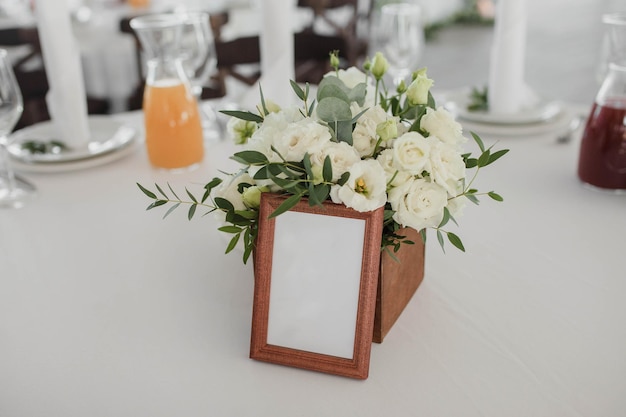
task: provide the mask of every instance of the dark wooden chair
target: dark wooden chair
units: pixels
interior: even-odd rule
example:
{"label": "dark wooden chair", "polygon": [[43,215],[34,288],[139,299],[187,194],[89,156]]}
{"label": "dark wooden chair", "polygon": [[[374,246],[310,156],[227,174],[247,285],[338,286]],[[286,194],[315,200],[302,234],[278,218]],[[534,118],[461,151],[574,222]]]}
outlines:
{"label": "dark wooden chair", "polygon": [[[8,28],[0,30],[0,47],[7,47],[12,48],[21,47],[27,52],[13,63],[13,69],[20,87],[24,103],[24,110],[22,115],[15,127],[16,130],[36,123],[50,119],[45,97],[49,88],[47,77],[42,57],[38,34],[36,27],[27,28]],[[107,114],[110,106],[108,100],[87,97],[88,114]],[[32,64],[38,62],[42,63],[38,66]]]}
{"label": "dark wooden chair", "polygon": [[[360,0],[368,1],[364,13],[359,7],[359,0],[303,0],[298,0],[298,7],[311,9],[313,18],[309,25],[299,32],[294,34],[294,59],[296,82],[318,84],[321,80],[324,74],[331,70],[329,56],[331,51],[338,51],[342,68],[359,65],[367,53],[367,40],[360,36],[358,32],[359,25],[368,25],[373,0]],[[218,60],[218,66],[221,78],[233,77],[249,85],[253,84],[260,76],[260,71],[250,71],[251,64],[260,62],[259,36],[250,36],[227,41],[216,38],[216,48]],[[350,8],[349,18],[347,22],[336,22],[331,16],[332,11],[341,8]],[[315,24],[322,20],[331,30],[325,33],[318,33],[315,29]],[[245,72],[239,70],[243,65]]]}
{"label": "dark wooden chair", "polygon": [[[319,49],[323,48],[327,49],[327,55],[332,48],[340,51],[340,58],[345,60],[344,66],[358,66],[367,54],[368,47],[367,32],[371,16],[372,7],[374,0],[298,0],[298,7],[312,10],[313,18],[309,25],[303,29],[301,33],[296,35],[296,65],[305,65],[307,56],[298,57],[299,51],[307,53],[307,48],[313,48],[310,60],[315,61],[319,54]],[[342,8],[349,10],[347,21],[338,21],[333,18],[332,13],[337,12]],[[317,23],[322,23],[331,30],[327,33],[317,33],[315,27]],[[301,39],[298,45],[298,35],[309,35]],[[305,73],[301,71],[301,75],[303,78]]]}

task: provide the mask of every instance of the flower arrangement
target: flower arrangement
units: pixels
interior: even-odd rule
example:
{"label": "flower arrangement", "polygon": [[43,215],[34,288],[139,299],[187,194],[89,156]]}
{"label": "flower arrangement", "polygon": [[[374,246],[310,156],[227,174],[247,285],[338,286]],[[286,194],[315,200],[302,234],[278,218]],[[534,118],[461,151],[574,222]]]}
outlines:
{"label": "flower arrangement", "polygon": [[480,169],[496,161],[509,151],[486,148],[478,135],[470,133],[480,151],[478,158],[462,150],[468,140],[463,134],[462,127],[446,109],[436,106],[430,90],[433,83],[423,68],[414,72],[409,86],[401,83],[392,91],[387,89],[383,79],[388,67],[386,58],[379,52],[360,69],[355,67],[340,69],[336,52],[329,56],[334,70],[326,75],[318,86],[315,98],[311,98],[309,84],[302,87],[291,80],[292,89],[303,104],[283,109],[264,97],[261,89],[257,111],[221,111],[231,117],[228,126],[229,135],[243,148],[231,157],[242,166],[237,172],[213,179],[204,186],[204,195],[199,199],[186,189],[189,200],[181,200],[171,188],[172,198],[156,184],[158,194],[137,183],[144,194],[154,200],[147,209],[172,204],[164,217],[183,204],[189,204],[188,218],[192,218],[199,206],[220,214],[224,225],[218,230],[232,235],[226,253],[243,241],[243,262],[247,261],[253,250],[258,229],[258,211],[261,194],[265,192],[282,193],[289,196],[270,216],[277,216],[293,207],[303,198],[308,198],[309,205],[318,205],[327,200],[363,212],[385,207],[382,248],[393,255],[404,244],[414,243],[397,233],[402,226],[418,230],[425,241],[427,229],[434,229],[442,249],[446,239],[456,248],[465,251],[461,238],[444,228],[460,214],[467,201],[478,204],[480,196],[487,196],[496,201],[502,201],[502,196],[492,191],[482,194],[472,185]]}

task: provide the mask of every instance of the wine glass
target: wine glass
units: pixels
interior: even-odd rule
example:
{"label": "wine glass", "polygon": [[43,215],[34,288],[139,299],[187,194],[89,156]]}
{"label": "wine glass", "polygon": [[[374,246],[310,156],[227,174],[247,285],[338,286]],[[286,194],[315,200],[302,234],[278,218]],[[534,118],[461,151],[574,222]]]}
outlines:
{"label": "wine glass", "polygon": [[26,201],[33,197],[36,193],[35,186],[16,176],[11,165],[7,148],[9,141],[8,137],[23,112],[23,101],[19,87],[17,82],[6,50],[0,48],[0,162],[3,166],[3,170],[0,174],[0,207],[17,208],[22,207]]}
{"label": "wine glass", "polygon": [[424,44],[424,38],[421,9],[417,4],[403,3],[385,4],[381,9],[380,19],[375,36],[374,44],[385,56],[389,64],[389,72],[396,86],[402,81],[407,81],[407,77],[415,70],[423,52]]}
{"label": "wine glass", "polygon": [[216,69],[217,63],[214,40],[210,24],[210,16],[208,12],[198,11],[178,11],[183,21],[179,50],[181,54],[186,73],[190,81],[192,92],[196,98],[201,112],[205,139],[220,139],[221,133],[217,119],[217,114],[210,104],[205,106],[201,104],[201,95],[203,89]]}

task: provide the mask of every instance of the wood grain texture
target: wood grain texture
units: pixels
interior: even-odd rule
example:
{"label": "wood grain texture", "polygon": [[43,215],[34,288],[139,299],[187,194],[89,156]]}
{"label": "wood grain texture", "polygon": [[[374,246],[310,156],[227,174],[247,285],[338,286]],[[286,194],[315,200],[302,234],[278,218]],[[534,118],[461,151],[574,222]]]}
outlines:
{"label": "wood grain texture", "polygon": [[267,193],[262,194],[259,218],[259,231],[254,257],[255,284],[250,353],[250,357],[257,360],[360,379],[367,379],[369,372],[369,365],[374,321],[382,230],[383,208],[370,212],[363,213],[327,201],[321,206],[310,207],[308,202],[305,198],[291,210],[300,212],[365,220],[365,233],[361,271],[353,357],[350,359],[268,344],[267,340],[270,299],[270,288],[272,273],[272,262],[274,242],[275,219],[268,219],[269,215],[284,201],[286,197]]}

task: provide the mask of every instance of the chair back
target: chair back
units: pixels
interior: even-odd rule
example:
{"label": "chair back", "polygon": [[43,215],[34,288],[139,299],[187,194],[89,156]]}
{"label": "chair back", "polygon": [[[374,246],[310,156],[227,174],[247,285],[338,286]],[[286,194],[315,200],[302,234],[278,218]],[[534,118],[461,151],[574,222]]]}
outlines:
{"label": "chair back", "polygon": [[[23,97],[24,110],[14,129],[16,130],[39,122],[49,120],[50,118],[45,98],[49,87],[40,45],[37,27],[16,27],[0,29],[0,47],[11,49],[15,54],[16,58],[13,62],[13,69]],[[107,100],[87,97],[87,106],[89,114],[107,114],[110,106]]]}

